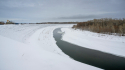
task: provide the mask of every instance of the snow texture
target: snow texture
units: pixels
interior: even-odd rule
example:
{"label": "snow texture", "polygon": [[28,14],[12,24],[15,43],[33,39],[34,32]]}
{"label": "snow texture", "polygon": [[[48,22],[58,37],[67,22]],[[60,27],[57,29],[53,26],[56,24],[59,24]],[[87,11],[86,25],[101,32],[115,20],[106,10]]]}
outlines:
{"label": "snow texture", "polygon": [[23,25],[1,25],[0,28],[0,70],[100,70],[100,68],[99,68],[82,63],[74,60],[70,58],[60,50],[56,44],[56,42],[53,37],[53,30],[60,27],[70,27],[73,25],[55,24],[52,25],[48,24],[28,24],[30,25],[27,24]]}
{"label": "snow texture", "polygon": [[62,32],[65,32],[65,34],[63,34],[63,36],[62,40],[78,45],[82,47],[90,48],[91,49],[98,50],[103,52],[108,53],[119,56],[124,57],[125,57],[125,36],[118,36],[105,34],[97,33],[92,32],[83,30],[84,31],[82,31],[78,29],[75,30],[71,28],[61,28]]}

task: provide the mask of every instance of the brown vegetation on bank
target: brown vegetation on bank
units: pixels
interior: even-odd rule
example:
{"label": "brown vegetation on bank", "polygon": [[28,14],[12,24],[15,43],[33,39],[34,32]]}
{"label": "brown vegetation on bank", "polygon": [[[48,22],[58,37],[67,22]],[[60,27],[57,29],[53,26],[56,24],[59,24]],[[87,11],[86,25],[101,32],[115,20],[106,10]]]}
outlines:
{"label": "brown vegetation on bank", "polygon": [[123,36],[125,36],[125,19],[123,18],[124,19],[119,19],[105,18],[101,18],[103,19],[98,19],[90,20],[86,22],[80,22],[76,24],[78,25],[74,25],[72,28],[84,30],[87,30],[99,33],[104,33],[113,34],[114,33],[119,34]]}
{"label": "brown vegetation on bank", "polygon": [[4,25],[5,23],[4,22],[0,22],[0,25]]}

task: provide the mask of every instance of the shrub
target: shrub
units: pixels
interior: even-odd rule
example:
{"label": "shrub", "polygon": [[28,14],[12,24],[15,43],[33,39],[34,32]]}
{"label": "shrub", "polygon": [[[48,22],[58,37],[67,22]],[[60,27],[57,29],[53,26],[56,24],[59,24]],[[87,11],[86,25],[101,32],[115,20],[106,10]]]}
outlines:
{"label": "shrub", "polygon": [[0,22],[0,25],[6,24],[4,22]]}
{"label": "shrub", "polygon": [[71,28],[76,28],[84,30],[88,30],[99,33],[118,33],[122,35],[123,37],[125,34],[125,19],[124,18],[122,19],[117,19],[107,18],[104,18],[100,19],[96,19],[90,20],[86,22],[80,22],[76,24],[78,25],[75,25]]}

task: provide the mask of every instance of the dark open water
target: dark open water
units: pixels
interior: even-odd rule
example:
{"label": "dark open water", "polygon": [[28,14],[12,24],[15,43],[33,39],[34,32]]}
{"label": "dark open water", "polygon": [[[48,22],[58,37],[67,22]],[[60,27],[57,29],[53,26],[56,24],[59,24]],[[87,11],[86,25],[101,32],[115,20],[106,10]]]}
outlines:
{"label": "dark open water", "polygon": [[99,51],[90,49],[83,47],[78,46],[67,42],[61,40],[62,36],[62,34],[57,32],[60,31],[61,33],[61,29],[60,28],[56,28],[58,29],[55,29],[53,35],[54,33],[54,37],[57,42],[56,43],[59,48],[66,54],[68,55],[73,59],[77,61],[91,65],[97,67],[107,70],[125,70],[125,58],[116,56],[111,54],[106,53]]}

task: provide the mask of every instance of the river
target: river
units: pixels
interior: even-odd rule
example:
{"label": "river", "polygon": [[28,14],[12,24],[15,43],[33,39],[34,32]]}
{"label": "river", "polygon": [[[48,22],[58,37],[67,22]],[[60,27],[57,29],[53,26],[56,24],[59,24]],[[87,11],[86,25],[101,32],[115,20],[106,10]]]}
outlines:
{"label": "river", "polygon": [[81,47],[77,45],[73,44],[70,43],[65,41],[61,40],[63,32],[62,34],[61,32],[61,28],[58,28],[54,30],[53,35],[56,41],[57,41],[56,43],[59,48],[66,54],[72,58],[70,59],[73,59],[80,62],[91,65],[97,67],[107,70],[125,70],[125,58],[117,56],[110,54],[95,50],[86,48],[85,47]]}

